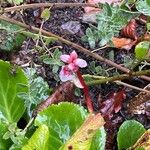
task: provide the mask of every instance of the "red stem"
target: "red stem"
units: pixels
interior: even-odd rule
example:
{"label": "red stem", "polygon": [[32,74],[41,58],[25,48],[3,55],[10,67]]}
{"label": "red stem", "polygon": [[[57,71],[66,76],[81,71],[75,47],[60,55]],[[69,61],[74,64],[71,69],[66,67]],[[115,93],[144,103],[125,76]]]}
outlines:
{"label": "red stem", "polygon": [[79,70],[76,72],[76,73],[79,80],[83,87],[84,87],[83,90],[85,96],[87,108],[88,108],[89,112],[93,112],[93,107],[91,98],[89,94],[89,89],[84,80],[82,76],[82,75]]}

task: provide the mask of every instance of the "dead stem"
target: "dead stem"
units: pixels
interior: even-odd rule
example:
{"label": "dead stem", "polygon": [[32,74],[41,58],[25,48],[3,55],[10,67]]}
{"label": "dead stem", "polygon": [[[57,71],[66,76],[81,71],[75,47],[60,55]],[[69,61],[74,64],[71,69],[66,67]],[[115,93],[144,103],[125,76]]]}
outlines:
{"label": "dead stem", "polygon": [[93,7],[97,7],[99,6],[95,4],[83,3],[36,3],[32,4],[26,4],[18,6],[8,7],[9,8],[4,8],[4,10],[2,10],[2,14],[3,13],[19,10],[26,9],[33,8],[31,9],[36,8],[41,8],[39,7],[45,8],[43,7],[47,8],[50,7],[57,8],[72,7],[84,7],[89,6]]}
{"label": "dead stem", "polygon": [[[93,53],[89,50],[77,44],[63,38],[50,32],[46,31],[42,29],[41,32],[43,35],[53,37],[57,39],[63,43],[64,43],[71,46],[76,49],[80,51],[81,52],[85,53],[85,54],[94,58],[107,64],[108,65],[112,66],[128,74],[133,74],[129,72],[131,71],[130,70],[126,68],[121,66],[122,65],[117,64],[114,62],[105,58],[104,58],[101,56],[95,53]],[[33,26],[30,26],[20,22],[13,19],[11,19],[3,15],[1,15],[0,18],[0,20],[2,20],[18,25],[22,27],[33,31],[37,33],[40,29]],[[150,81],[150,77],[146,76],[145,76],[142,74],[141,78],[146,80],[149,81]],[[130,75],[126,75],[128,76]]]}
{"label": "dead stem", "polygon": [[149,70],[145,70],[141,71],[133,72],[130,74],[123,74],[111,77],[107,77],[99,76],[92,75],[86,74],[88,75],[83,75],[83,77],[90,77],[96,80],[88,82],[87,81],[87,85],[91,85],[89,86],[93,85],[105,83],[109,82],[113,82],[118,80],[122,80],[129,79],[133,77],[138,77],[144,75],[149,75],[150,73],[150,68]]}

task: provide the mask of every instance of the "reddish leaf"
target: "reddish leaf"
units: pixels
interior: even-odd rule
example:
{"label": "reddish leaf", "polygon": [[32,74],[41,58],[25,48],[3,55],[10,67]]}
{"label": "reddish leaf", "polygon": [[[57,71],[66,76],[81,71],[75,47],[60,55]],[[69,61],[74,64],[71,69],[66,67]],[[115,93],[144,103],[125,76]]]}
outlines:
{"label": "reddish leaf", "polygon": [[46,108],[50,105],[52,104],[56,104],[60,102],[65,100],[66,101],[72,101],[74,98],[74,84],[72,82],[68,81],[63,83],[62,82],[62,86],[61,84],[58,88],[57,87],[53,94],[49,97],[48,98],[47,100],[41,102],[33,112],[32,116],[35,117],[36,117],[37,113],[38,113]]}
{"label": "reddish leaf", "polygon": [[138,25],[135,19],[132,19],[127,25],[127,26],[122,29],[121,34],[122,36],[130,38],[134,40],[137,40],[138,38],[138,36],[136,30],[138,26]]}
{"label": "reddish leaf", "polygon": [[100,109],[101,112],[104,117],[104,118],[109,119],[111,119],[113,117],[114,113],[118,113],[120,110],[122,106],[122,103],[125,98],[125,90],[123,89],[119,91],[119,92],[111,94],[108,99],[103,102],[102,103]]}

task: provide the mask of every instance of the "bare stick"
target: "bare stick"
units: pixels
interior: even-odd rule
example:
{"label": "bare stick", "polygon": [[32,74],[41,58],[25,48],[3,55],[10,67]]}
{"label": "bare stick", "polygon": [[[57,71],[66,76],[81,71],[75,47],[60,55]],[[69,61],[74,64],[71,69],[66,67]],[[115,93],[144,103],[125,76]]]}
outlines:
{"label": "bare stick", "polygon": [[105,83],[109,82],[113,82],[118,80],[122,80],[129,79],[133,77],[138,77],[144,75],[149,75],[150,73],[150,69],[148,70],[139,71],[135,72],[132,72],[132,74],[125,74],[117,75],[112,77],[108,77],[98,76],[92,75],[86,74],[88,75],[83,75],[83,77],[89,77],[94,79],[96,80],[92,81],[87,82],[87,85],[91,85],[89,86],[93,85]]}
{"label": "bare stick", "polygon": [[[81,52],[85,53],[85,54],[90,56],[100,61],[105,63],[118,69],[119,70],[124,71],[122,72],[129,73],[130,71],[130,70],[126,68],[121,66],[122,65],[117,64],[112,61],[102,57],[102,56],[99,55],[95,53],[93,53],[89,50],[77,44],[63,38],[50,32],[46,31],[42,29],[41,32],[43,35],[53,37],[57,39],[63,43],[64,43],[71,46],[76,49],[80,51]],[[18,25],[22,27],[33,31],[37,33],[38,31],[39,33],[39,28],[33,27],[35,26],[30,26],[10,18],[6,17],[3,15],[1,15],[0,18],[0,20],[4,20],[11,23]],[[141,78],[146,79],[144,80],[150,81],[150,77],[146,76],[141,76]]]}
{"label": "bare stick", "polygon": [[150,91],[140,88],[139,87],[128,84],[121,81],[113,81],[116,83],[120,85],[126,86],[126,87],[134,89],[140,91],[145,92],[150,94]]}
{"label": "bare stick", "polygon": [[46,8],[50,7],[57,8],[72,7],[84,7],[89,6],[93,7],[97,7],[99,6],[95,4],[83,3],[36,3],[32,4],[26,4],[18,6],[8,7],[9,8],[4,8],[3,12],[5,13],[8,12],[19,10],[33,8],[31,9],[35,8],[39,8],[42,7]]}

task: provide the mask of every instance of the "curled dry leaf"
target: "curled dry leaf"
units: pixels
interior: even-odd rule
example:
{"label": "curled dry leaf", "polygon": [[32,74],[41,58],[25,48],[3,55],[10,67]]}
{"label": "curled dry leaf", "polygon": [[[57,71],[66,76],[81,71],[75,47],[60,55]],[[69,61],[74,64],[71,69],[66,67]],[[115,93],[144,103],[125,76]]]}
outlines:
{"label": "curled dry leaf", "polygon": [[[132,99],[131,99],[129,104],[128,105],[128,111],[134,114],[147,114],[148,116],[149,112],[147,111],[150,111],[149,109],[150,105],[149,107],[150,101],[150,93],[144,92],[140,92],[139,94]],[[150,84],[148,84],[144,89],[148,90],[149,92],[150,90]]]}
{"label": "curled dry leaf", "polygon": [[150,150],[150,129],[146,131],[138,140],[131,148],[128,149],[130,150],[136,150],[140,148],[143,148],[145,150]]}
{"label": "curled dry leaf", "polygon": [[134,44],[135,46],[136,41],[132,40],[128,38],[120,38],[114,37],[112,38],[112,42],[114,46],[115,47],[120,49],[124,49],[129,50],[131,49]]}
{"label": "curled dry leaf", "polygon": [[138,26],[138,25],[135,19],[134,19],[130,20],[131,21],[127,24],[128,25],[124,27],[121,31],[121,35],[125,37],[132,38],[130,39],[137,40],[138,38],[137,31],[136,30]]}
{"label": "curled dry leaf", "polygon": [[122,106],[123,101],[125,98],[125,90],[123,89],[119,91],[119,92],[111,94],[108,99],[103,102],[102,103],[100,109],[100,111],[104,117],[104,118],[109,119],[111,119],[113,117],[114,113],[118,113],[120,110]]}
{"label": "curled dry leaf", "polygon": [[32,116],[35,117],[36,117],[37,114],[41,111],[48,107],[48,106],[52,104],[56,104],[60,102],[65,100],[66,101],[72,101],[74,98],[74,84],[72,82],[68,81],[63,83],[61,83],[63,84],[59,86],[50,97],[47,98],[47,100],[41,102],[33,112]]}
{"label": "curled dry leaf", "polygon": [[63,148],[63,150],[70,150],[68,149],[74,150],[79,149],[86,150],[90,148],[90,145],[92,138],[96,132],[97,130],[98,129],[104,125],[105,123],[104,119],[103,118],[99,112],[98,114],[94,115],[96,114],[91,114],[89,115],[81,126],[66,143]]}

